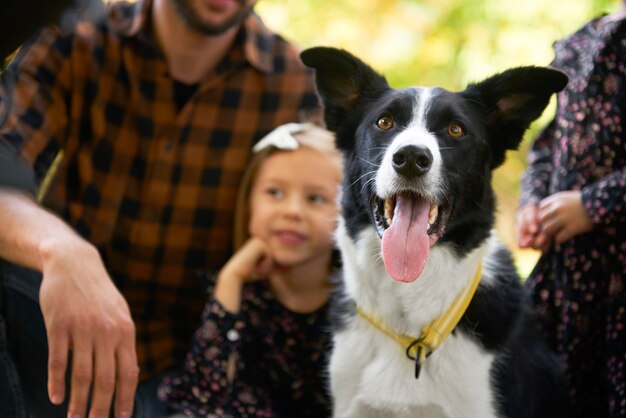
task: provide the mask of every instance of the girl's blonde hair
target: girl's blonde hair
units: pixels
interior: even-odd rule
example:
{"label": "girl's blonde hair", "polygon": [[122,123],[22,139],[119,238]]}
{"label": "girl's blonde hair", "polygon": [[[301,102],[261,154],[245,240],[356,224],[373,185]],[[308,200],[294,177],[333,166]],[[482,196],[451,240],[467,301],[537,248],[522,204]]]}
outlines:
{"label": "girl's blonde hair", "polygon": [[335,160],[340,171],[342,166],[342,157],[335,145],[335,138],[334,134],[325,129],[310,123],[306,123],[295,125],[297,130],[289,132],[298,144],[294,147],[282,147],[279,145],[270,144],[254,152],[254,153],[245,171],[239,188],[235,213],[233,237],[233,250],[236,251],[243,246],[249,237],[248,231],[248,227],[250,216],[250,209],[249,198],[253,184],[259,169],[263,162],[270,156],[278,152],[289,152],[302,147],[306,147],[312,149],[330,157]]}

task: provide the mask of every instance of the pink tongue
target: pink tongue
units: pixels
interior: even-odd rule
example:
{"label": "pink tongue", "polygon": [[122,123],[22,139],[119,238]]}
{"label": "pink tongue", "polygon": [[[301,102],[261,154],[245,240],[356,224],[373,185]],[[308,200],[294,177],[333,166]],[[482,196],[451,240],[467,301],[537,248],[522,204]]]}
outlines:
{"label": "pink tongue", "polygon": [[392,278],[401,282],[414,282],[422,272],[429,254],[430,246],[427,231],[428,227],[429,203],[421,199],[412,198],[406,195],[398,195],[395,208],[392,225],[383,233],[382,244],[382,250],[383,260],[387,271]]}

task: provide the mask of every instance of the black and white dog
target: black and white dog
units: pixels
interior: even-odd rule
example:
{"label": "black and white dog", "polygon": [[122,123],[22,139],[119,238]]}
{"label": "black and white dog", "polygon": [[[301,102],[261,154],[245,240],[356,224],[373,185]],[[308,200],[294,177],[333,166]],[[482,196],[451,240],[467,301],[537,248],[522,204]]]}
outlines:
{"label": "black and white dog", "polygon": [[[552,94],[564,88],[568,78],[560,71],[539,67],[522,67],[508,70],[456,93],[429,87],[390,88],[385,78],[346,51],[321,47],[305,50],[300,57],[306,65],[316,70],[317,87],[324,104],[327,127],[336,134],[338,147],[344,152],[346,165],[342,199],[342,212],[336,236],[343,260],[343,288],[339,303],[341,320],[336,331],[330,365],[331,384],[335,417],[418,417],[475,418],[518,417],[523,418],[571,416],[561,383],[560,365],[538,336],[537,323],[507,250],[493,236],[495,201],[491,183],[492,171],[504,161],[506,150],[517,148],[527,127],[542,113]],[[471,301],[454,330],[424,362],[416,380],[416,356],[402,339],[419,344],[424,329],[446,311],[475,278],[480,281]]]}

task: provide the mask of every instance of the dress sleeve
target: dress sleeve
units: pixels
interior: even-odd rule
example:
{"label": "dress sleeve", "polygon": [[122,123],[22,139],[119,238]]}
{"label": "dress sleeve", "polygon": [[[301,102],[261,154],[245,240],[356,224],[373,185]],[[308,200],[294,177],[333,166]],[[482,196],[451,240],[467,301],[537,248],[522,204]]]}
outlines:
{"label": "dress sleeve", "polygon": [[245,315],[230,313],[216,300],[211,296],[204,309],[201,325],[193,337],[191,349],[187,354],[183,369],[180,373],[168,376],[164,379],[158,390],[159,398],[167,403],[172,408],[191,416],[228,418],[232,417],[245,418],[249,417],[274,418],[271,405],[261,387],[252,387],[239,379],[236,372],[240,367],[237,357],[243,336],[250,328],[245,319]]}
{"label": "dress sleeve", "polygon": [[532,145],[528,155],[528,166],[522,177],[521,186],[520,207],[524,206],[531,203],[537,203],[549,195],[549,186],[553,168],[553,162],[552,158],[553,150],[553,139],[555,127],[554,119],[539,135]]}
{"label": "dress sleeve", "polygon": [[195,413],[199,407],[211,411],[225,405],[229,399],[232,386],[228,378],[228,365],[231,354],[236,352],[240,342],[239,335],[244,329],[245,325],[238,314],[234,314],[226,310],[218,301],[211,297],[207,303],[203,312],[201,325],[194,334],[190,351],[186,355],[184,366],[180,374],[165,378],[159,390],[159,397],[177,410],[185,411],[191,409]]}
{"label": "dress sleeve", "polygon": [[[38,171],[43,170],[45,175],[46,167],[34,166],[42,160],[52,161],[53,157],[38,159],[43,152],[60,148],[64,142],[68,118],[67,114],[71,76],[71,64],[72,34],[62,34],[58,27],[49,27],[41,31],[21,47],[15,58],[1,75],[0,90],[0,185],[24,190],[35,195]],[[50,143],[55,143],[56,147],[49,147]]]}
{"label": "dress sleeve", "polygon": [[590,216],[593,223],[599,225],[609,225],[622,224],[626,223],[626,168],[623,168],[608,175],[596,182],[588,185],[582,189],[582,200],[585,208]]}

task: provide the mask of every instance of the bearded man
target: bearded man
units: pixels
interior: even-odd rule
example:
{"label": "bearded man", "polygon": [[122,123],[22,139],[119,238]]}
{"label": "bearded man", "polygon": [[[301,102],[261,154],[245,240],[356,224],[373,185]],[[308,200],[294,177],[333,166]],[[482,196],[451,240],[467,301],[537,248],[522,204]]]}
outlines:
{"label": "bearded man", "polygon": [[207,289],[212,288],[213,272],[228,259],[237,188],[255,142],[280,124],[305,119],[319,120],[319,108],[311,74],[300,62],[297,49],[266,27],[254,12],[254,0],[142,0],[136,3],[110,2],[100,18],[66,20],[63,25],[48,26],[24,43],[2,76],[0,97],[0,255],[3,259],[0,272],[0,411],[12,417],[110,417],[158,417],[167,415],[155,394],[160,376],[181,364],[192,334],[198,324]]}

